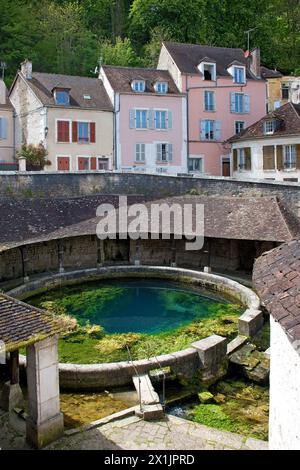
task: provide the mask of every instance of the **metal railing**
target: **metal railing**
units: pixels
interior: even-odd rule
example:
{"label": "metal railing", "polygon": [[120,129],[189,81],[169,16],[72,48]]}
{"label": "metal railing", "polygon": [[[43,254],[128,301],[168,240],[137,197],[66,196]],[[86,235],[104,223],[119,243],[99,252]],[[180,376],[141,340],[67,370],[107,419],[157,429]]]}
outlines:
{"label": "metal railing", "polygon": [[135,374],[138,378],[139,390],[139,401],[140,411],[142,414],[143,409],[142,405],[141,388],[141,380],[140,375],[136,367],[132,358],[130,350],[128,346],[129,345],[126,345],[127,353],[128,353],[129,361],[131,364],[134,370]]}

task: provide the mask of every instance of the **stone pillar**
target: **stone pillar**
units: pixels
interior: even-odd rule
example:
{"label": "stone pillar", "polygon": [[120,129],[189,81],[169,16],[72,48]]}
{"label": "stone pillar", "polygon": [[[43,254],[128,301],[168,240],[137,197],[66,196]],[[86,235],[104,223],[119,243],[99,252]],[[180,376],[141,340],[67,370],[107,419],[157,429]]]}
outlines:
{"label": "stone pillar", "polygon": [[98,269],[102,267],[103,266],[104,258],[104,241],[99,239],[97,236],[97,267]]}
{"label": "stone pillar", "polygon": [[24,283],[28,282],[29,280],[28,271],[27,273],[28,257],[27,250],[26,246],[24,246],[20,248],[21,252],[22,268],[22,274]]}
{"label": "stone pillar", "polygon": [[19,167],[19,171],[22,172],[26,172],[26,158],[21,157],[18,159]]}
{"label": "stone pillar", "polygon": [[227,367],[227,343],[226,338],[216,335],[210,335],[212,336],[203,339],[196,342],[192,343],[192,347],[196,349],[198,353],[201,365],[202,371],[202,379],[204,382],[213,380],[216,380],[226,373]]}
{"label": "stone pillar", "polygon": [[10,352],[9,363],[10,381],[6,382],[3,387],[0,399],[0,405],[4,410],[9,411],[14,410],[12,409],[19,406],[23,406],[23,396],[21,388],[19,382],[19,354],[18,350]]}
{"label": "stone pillar", "polygon": [[31,345],[27,349],[27,376],[29,415],[26,422],[26,440],[35,447],[40,448],[59,438],[63,433],[64,426],[62,413],[60,411],[59,384],[58,353],[57,349],[58,341],[57,335]]}
{"label": "stone pillar", "polygon": [[64,245],[63,240],[59,240],[58,243],[58,257],[59,273],[64,273]]}

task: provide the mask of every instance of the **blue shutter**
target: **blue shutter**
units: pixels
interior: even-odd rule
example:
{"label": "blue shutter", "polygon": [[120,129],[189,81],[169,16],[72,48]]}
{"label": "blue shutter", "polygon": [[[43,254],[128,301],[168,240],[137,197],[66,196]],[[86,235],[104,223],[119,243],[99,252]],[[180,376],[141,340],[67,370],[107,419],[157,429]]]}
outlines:
{"label": "blue shutter", "polygon": [[214,134],[215,140],[216,140],[220,141],[221,139],[221,121],[215,121],[214,124]]}
{"label": "blue shutter", "polygon": [[157,161],[161,161],[162,159],[162,149],[161,144],[156,144],[156,157]]}
{"label": "blue shutter", "polygon": [[204,94],[204,109],[207,111],[209,108],[209,99],[208,97],[209,95],[207,91],[205,91]]}
{"label": "blue shutter", "polygon": [[246,113],[250,113],[250,96],[247,94],[245,94],[244,97],[244,112]]}
{"label": "blue shutter", "polygon": [[201,120],[200,123],[200,140],[206,140],[205,135],[205,120]]}
{"label": "blue shutter", "polygon": [[236,104],[235,97],[236,93],[232,92],[230,94],[230,108],[231,112],[236,112]]}
{"label": "blue shutter", "polygon": [[136,110],[132,109],[129,111],[130,127],[132,129],[136,127],[135,122],[136,120],[135,111]]}
{"label": "blue shutter", "polygon": [[172,129],[173,125],[173,120],[172,111],[168,111],[168,128],[171,129]]}
{"label": "blue shutter", "polygon": [[0,118],[0,138],[5,139],[7,139],[7,122],[6,118]]}
{"label": "blue shutter", "polygon": [[173,146],[172,144],[168,144],[168,161],[171,162],[172,162],[173,158]]}

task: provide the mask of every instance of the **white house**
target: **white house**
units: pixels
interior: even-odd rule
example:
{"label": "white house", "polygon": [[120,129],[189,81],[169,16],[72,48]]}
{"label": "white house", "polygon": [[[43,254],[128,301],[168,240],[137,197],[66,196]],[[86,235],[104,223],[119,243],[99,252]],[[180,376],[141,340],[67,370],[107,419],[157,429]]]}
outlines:
{"label": "white house", "polygon": [[255,178],[269,180],[298,182],[300,179],[300,105],[289,102],[281,107],[269,113],[260,120],[247,128],[239,134],[237,134],[227,141],[232,144],[233,176],[239,178]]}

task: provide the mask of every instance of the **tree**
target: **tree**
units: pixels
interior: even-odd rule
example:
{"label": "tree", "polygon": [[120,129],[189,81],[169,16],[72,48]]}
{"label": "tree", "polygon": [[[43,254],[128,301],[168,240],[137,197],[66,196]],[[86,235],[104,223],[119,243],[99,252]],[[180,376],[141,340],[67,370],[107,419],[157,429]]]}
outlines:
{"label": "tree", "polygon": [[47,160],[48,153],[42,143],[36,146],[31,144],[27,145],[23,144],[21,148],[17,153],[17,158],[26,158],[26,166],[27,170],[32,170],[34,171],[43,170],[45,166],[51,165],[51,161]]}
{"label": "tree", "polygon": [[103,63],[111,65],[128,66],[135,66],[140,65],[140,61],[138,57],[135,53],[131,43],[130,39],[126,38],[123,41],[121,38],[117,38],[115,44],[109,41],[106,41],[101,44],[99,49],[100,55],[103,59]]}

